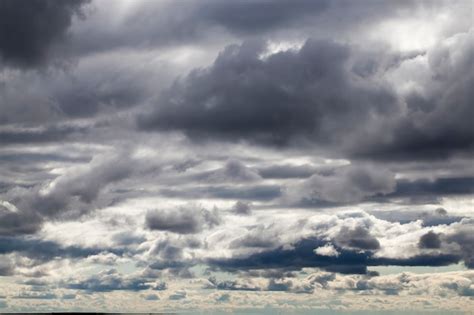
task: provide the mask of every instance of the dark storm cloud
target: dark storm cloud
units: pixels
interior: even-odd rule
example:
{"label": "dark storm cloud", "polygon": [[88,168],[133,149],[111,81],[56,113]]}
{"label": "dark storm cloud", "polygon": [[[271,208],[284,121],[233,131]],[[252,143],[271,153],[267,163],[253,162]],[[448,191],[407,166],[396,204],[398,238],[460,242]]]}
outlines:
{"label": "dark storm cloud", "polygon": [[[225,48],[210,67],[192,71],[161,94],[152,112],[138,117],[138,128],[144,130],[179,130],[198,142],[210,138],[235,141],[241,140],[272,145],[297,145],[308,141],[326,148],[331,152],[359,158],[397,160],[402,159],[435,159],[446,158],[454,154],[471,152],[474,147],[474,129],[469,119],[474,115],[470,101],[473,97],[470,87],[473,81],[473,51],[469,44],[472,35],[464,32],[454,46],[435,48],[428,52],[428,71],[434,75],[436,81],[423,83],[427,92],[426,107],[415,106],[410,96],[399,95],[382,76],[390,69],[385,69],[383,64],[377,66],[383,68],[372,74],[361,76],[356,69],[364,52],[351,46],[324,40],[308,40],[299,51],[284,51],[262,58],[266,44],[261,41],[248,41],[239,46],[233,45]],[[450,57],[457,47],[461,56],[455,59]],[[392,55],[390,51],[379,51],[380,55]],[[408,107],[407,112],[402,109],[405,102]],[[382,62],[376,58],[373,62]]]}
{"label": "dark storm cloud", "polygon": [[472,226],[466,225],[468,226],[463,226],[453,233],[445,236],[443,239],[447,244],[455,244],[458,246],[453,250],[454,254],[457,254],[461,256],[464,263],[468,268],[473,269],[474,267],[474,235],[472,232]]}
{"label": "dark storm cloud", "polygon": [[[465,260],[468,267],[470,262],[468,255],[472,255],[472,251],[467,254],[463,257],[461,253],[418,254],[408,258],[396,258],[376,257],[369,251],[353,250],[336,247],[340,255],[334,256],[324,256],[315,253],[314,249],[326,245],[326,241],[310,238],[308,239],[303,239],[293,244],[293,249],[286,249],[282,247],[249,255],[245,257],[238,257],[223,259],[210,259],[207,261],[210,267],[233,272],[256,269],[269,269],[280,268],[286,270],[300,270],[307,267],[315,267],[323,269],[330,272],[336,272],[344,274],[368,274],[367,266],[445,266]],[[370,243],[362,242],[362,245],[356,242],[358,246],[368,247],[373,248],[377,247],[378,242],[371,241]],[[466,245],[467,248],[472,245]]]}
{"label": "dark storm cloud", "polygon": [[217,209],[210,211],[203,209],[184,208],[183,207],[172,210],[156,210],[148,212],[145,219],[145,224],[147,228],[151,230],[168,231],[183,234],[191,234],[200,232],[205,228],[211,228],[219,224],[221,220],[217,211]]}
{"label": "dark storm cloud", "polygon": [[0,254],[19,253],[38,262],[46,262],[58,258],[84,258],[90,256],[99,254],[102,252],[112,252],[118,255],[123,255],[123,249],[115,249],[72,246],[63,246],[57,242],[31,238],[19,237],[0,237]]}
{"label": "dark storm cloud", "polygon": [[25,212],[21,211],[17,212],[13,212],[0,204],[0,236],[11,236],[25,234],[32,234],[36,232],[41,228],[42,224],[42,220],[41,216],[33,212]]}
{"label": "dark storm cloud", "polygon": [[0,3],[0,19],[1,23],[0,34],[0,63],[13,66],[26,67],[32,67],[40,65],[46,62],[53,55],[52,48],[58,43],[66,38],[68,28],[70,27],[72,19],[74,15],[81,15],[81,6],[88,2],[87,0],[66,0],[62,1],[46,0],[2,0]]}
{"label": "dark storm cloud", "polygon": [[303,239],[294,244],[294,249],[288,249],[280,248],[253,254],[247,257],[240,258],[220,259],[212,259],[208,262],[210,266],[217,267],[224,270],[233,271],[254,269],[281,268],[289,270],[299,270],[305,267],[318,267],[323,269],[345,273],[367,273],[367,266],[370,254],[366,252],[356,252],[340,249],[340,255],[336,257],[332,256],[322,256],[314,253],[314,249],[321,246],[325,246],[326,242],[315,239]]}
{"label": "dark storm cloud", "polygon": [[397,111],[391,91],[379,85],[363,84],[357,85],[350,81],[350,74],[347,68],[350,55],[350,47],[329,41],[308,40],[299,52],[288,51],[276,54],[262,60],[259,56],[264,52],[265,43],[258,41],[245,42],[242,46],[229,46],[221,52],[211,67],[193,71],[185,79],[176,81],[174,85],[162,95],[153,114],[139,117],[138,122],[139,128],[146,130],[183,130],[192,138],[213,137],[237,140],[241,139],[274,144],[287,144],[293,137],[304,136],[324,143],[337,140],[338,136],[353,127],[354,122],[362,124],[373,115]]}
{"label": "dark storm cloud", "polygon": [[388,194],[387,197],[399,197],[414,196],[431,195],[435,196],[458,195],[468,195],[474,193],[474,177],[450,177],[446,178],[438,178],[431,180],[422,179],[409,181],[410,180],[398,180],[395,190],[392,194]]}

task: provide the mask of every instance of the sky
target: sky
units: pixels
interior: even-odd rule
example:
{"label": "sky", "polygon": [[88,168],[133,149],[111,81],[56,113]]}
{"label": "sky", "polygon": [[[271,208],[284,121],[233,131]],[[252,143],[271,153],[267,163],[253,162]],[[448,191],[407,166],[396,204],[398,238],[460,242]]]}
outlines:
{"label": "sky", "polygon": [[473,1],[295,0],[177,1],[125,0],[0,0],[0,312],[62,311],[127,312],[179,312],[187,314],[471,314],[474,309],[474,40]]}

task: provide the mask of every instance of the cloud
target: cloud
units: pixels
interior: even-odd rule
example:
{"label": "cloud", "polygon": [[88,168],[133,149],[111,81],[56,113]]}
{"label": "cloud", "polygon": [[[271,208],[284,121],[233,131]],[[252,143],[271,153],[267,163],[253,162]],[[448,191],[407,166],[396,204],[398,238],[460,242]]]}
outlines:
{"label": "cloud", "polygon": [[275,247],[278,243],[278,236],[270,227],[263,225],[258,225],[256,226],[250,227],[248,233],[232,241],[230,245],[230,248],[266,248],[270,248]]}
{"label": "cloud", "polygon": [[[472,79],[472,48],[467,44],[472,36],[472,31],[458,35],[452,45],[442,44],[428,53],[428,71],[437,77],[437,81],[420,82],[426,90],[429,109],[423,110],[411,103],[410,95],[399,93],[384,76],[392,70],[388,69],[378,71],[368,76],[361,76],[356,70],[363,52],[353,47],[325,40],[308,40],[299,51],[287,50],[262,58],[266,44],[260,41],[248,41],[239,46],[229,46],[222,51],[210,67],[192,71],[161,94],[152,112],[137,117],[137,125],[140,130],[181,131],[194,140],[212,139],[232,141],[245,140],[249,142],[282,146],[305,146],[309,142],[343,156],[361,158],[391,160],[415,158],[420,159],[435,159],[446,158],[454,154],[472,152],[474,131],[466,118],[472,116],[469,100],[473,98],[468,86]],[[453,103],[460,103],[455,112],[450,110]],[[452,57],[455,47],[459,49],[458,57]],[[407,112],[402,109],[406,102],[408,107]],[[445,67],[448,72],[442,74]],[[464,80],[452,79],[460,77]]]}
{"label": "cloud", "polygon": [[44,1],[39,1],[35,0],[27,2],[20,2],[12,0],[6,0],[2,2],[2,8],[0,18],[4,26],[0,32],[0,61],[4,64],[19,67],[33,67],[44,64],[54,55],[53,47],[66,39],[68,29],[74,16],[82,16],[80,7],[89,1],[77,0],[69,0],[57,2],[48,0]]}
{"label": "cloud", "polygon": [[359,226],[354,229],[350,230],[342,229],[339,233],[336,238],[336,242],[341,246],[347,247],[355,249],[366,250],[376,250],[380,248],[380,244],[378,240],[371,235],[370,234],[367,229]]}
{"label": "cloud", "polygon": [[13,297],[13,298],[18,299],[33,299],[46,300],[57,299],[58,297],[55,293],[47,292],[43,293],[33,292],[23,292],[19,294]]}
{"label": "cloud", "polygon": [[420,237],[419,246],[422,248],[432,249],[436,249],[441,247],[441,241],[438,234],[435,233],[431,231]]}
{"label": "cloud", "polygon": [[387,197],[407,197],[414,196],[418,197],[423,196],[437,196],[460,195],[474,194],[474,177],[442,177],[431,180],[424,179],[410,180],[402,180],[398,181],[395,190]]}
{"label": "cloud", "polygon": [[182,290],[178,290],[180,291],[175,291],[174,293],[169,295],[168,299],[171,300],[179,300],[186,299],[187,295],[186,291]]}
{"label": "cloud", "polygon": [[224,303],[225,302],[229,302],[231,299],[230,295],[225,293],[226,294],[222,294],[216,298],[216,302]]}
{"label": "cloud", "polygon": [[220,223],[220,218],[217,209],[210,211],[203,209],[187,207],[182,207],[172,210],[158,210],[148,211],[145,221],[146,227],[151,230],[168,231],[181,234],[191,234],[200,232],[205,228],[211,228]]}
{"label": "cloud", "polygon": [[99,157],[93,160],[89,164],[71,168],[65,173],[42,186],[38,185],[28,189],[14,189],[5,196],[19,211],[13,212],[0,208],[0,217],[4,218],[0,224],[0,231],[3,235],[26,234],[34,233],[40,229],[45,218],[69,218],[91,212],[94,208],[90,205],[98,198],[99,194],[106,186],[124,179],[132,172],[132,158],[125,154],[118,153]]}
{"label": "cloud", "polygon": [[110,249],[99,247],[65,246],[53,241],[44,240],[28,237],[0,237],[0,254],[21,253],[24,257],[28,257],[37,263],[47,262],[59,258],[84,258],[109,251],[121,256],[123,249]]}
{"label": "cloud", "polygon": [[159,296],[155,294],[148,294],[144,296],[144,299],[148,301],[155,301],[160,300]]}
{"label": "cloud", "polygon": [[61,125],[55,125],[51,126],[46,126],[39,128],[19,128],[0,130],[0,141],[3,145],[20,144],[47,143],[58,142],[68,139],[73,139],[78,136],[87,133],[88,129],[84,127]]}
{"label": "cloud", "polygon": [[264,178],[276,179],[297,178],[307,178],[314,174],[319,169],[309,164],[305,164],[303,165],[274,165],[266,167],[260,168],[258,169],[258,173]]}
{"label": "cloud", "polygon": [[[260,231],[252,236],[253,230],[245,235],[235,237],[228,247],[235,250],[232,255],[221,257],[211,257],[204,260],[208,265],[219,270],[234,272],[257,270],[271,270],[296,271],[305,268],[319,268],[327,271],[348,274],[370,274],[367,267],[374,266],[444,266],[464,262],[468,268],[472,268],[472,242],[467,231],[472,228],[472,223],[467,219],[447,225],[428,228],[423,227],[420,221],[402,224],[379,220],[365,213],[348,213],[325,219],[310,219],[293,227],[289,222],[285,227],[277,225],[267,227],[264,232]],[[431,228],[440,235],[440,248],[434,248],[430,232]],[[260,247],[250,250],[243,250],[245,243],[251,240]]]}
{"label": "cloud", "polygon": [[176,82],[168,91],[164,92],[152,114],[139,117],[138,127],[145,130],[182,130],[190,137],[196,139],[211,137],[237,140],[241,139],[272,144],[286,144],[293,138],[301,136],[317,141],[328,142],[335,140],[357,121],[362,125],[369,117],[369,113],[375,115],[397,111],[391,91],[371,83],[355,85],[349,79],[347,65],[350,54],[350,47],[329,41],[308,40],[299,52],[287,51],[272,55],[265,59],[258,58],[265,49],[265,43],[256,41],[247,42],[239,46],[230,46],[221,52],[211,67],[191,72],[185,79]]}
{"label": "cloud", "polygon": [[427,210],[423,211],[413,210],[408,211],[398,210],[370,211],[369,213],[380,219],[391,222],[398,222],[404,224],[415,221],[420,220],[422,221],[422,225],[428,227],[432,226],[445,225],[449,225],[453,223],[461,221],[464,217],[449,214],[446,209],[442,208],[437,208],[432,211]]}
{"label": "cloud", "polygon": [[339,253],[334,247],[332,244],[326,244],[326,245],[319,247],[315,248],[314,250],[315,254],[322,256],[336,256],[336,258],[339,254]]}
{"label": "cloud", "polygon": [[241,162],[234,159],[229,159],[222,168],[216,170],[210,171],[194,176],[194,179],[220,183],[223,182],[249,182],[256,181],[262,178],[253,170],[248,167]]}
{"label": "cloud", "polygon": [[251,214],[251,210],[250,203],[241,201],[237,201],[233,206],[231,209],[232,212],[239,215],[249,215]]}
{"label": "cloud", "polygon": [[393,173],[385,169],[365,166],[351,165],[335,169],[333,173],[328,175],[324,175],[316,174],[298,184],[287,187],[283,198],[284,202],[301,204],[336,203],[351,203],[360,201],[367,197],[387,194],[395,190],[396,183]]}
{"label": "cloud", "polygon": [[41,228],[42,224],[42,219],[38,214],[34,213],[29,213],[18,211],[12,211],[8,209],[2,205],[0,205],[0,236],[11,236],[25,234],[32,234],[36,232]]}
{"label": "cloud", "polygon": [[0,276],[9,276],[14,274],[14,269],[15,269],[11,261],[6,257],[2,257],[0,260]]}
{"label": "cloud", "polygon": [[474,93],[470,87],[474,80],[473,62],[474,52],[471,43],[473,39],[473,31],[471,29],[457,34],[440,42],[427,52],[428,68],[423,70],[434,79],[418,82],[420,89],[414,89],[404,98],[407,104],[408,114],[396,121],[390,131],[390,137],[381,134],[377,137],[369,138],[368,142],[359,142],[353,147],[354,155],[379,159],[405,160],[414,159],[444,159],[456,154],[471,154],[474,147],[474,129],[468,118],[474,115],[473,109],[470,105]]}
{"label": "cloud", "polygon": [[119,290],[134,291],[138,291],[147,290],[153,287],[149,280],[144,278],[129,276],[123,276],[114,269],[111,269],[102,271],[95,275],[82,279],[71,279],[67,282],[61,285],[69,289],[82,290],[93,292],[107,292]]}
{"label": "cloud", "polygon": [[259,0],[251,3],[238,3],[224,4],[211,1],[205,1],[198,9],[198,16],[211,23],[221,26],[229,30],[230,32],[252,34],[256,32],[263,32],[273,30],[276,28],[291,25],[292,22],[298,22],[305,17],[309,17],[310,13],[313,18],[326,9],[328,5],[328,1],[302,1],[296,6],[291,1],[285,0],[279,0],[271,3]]}

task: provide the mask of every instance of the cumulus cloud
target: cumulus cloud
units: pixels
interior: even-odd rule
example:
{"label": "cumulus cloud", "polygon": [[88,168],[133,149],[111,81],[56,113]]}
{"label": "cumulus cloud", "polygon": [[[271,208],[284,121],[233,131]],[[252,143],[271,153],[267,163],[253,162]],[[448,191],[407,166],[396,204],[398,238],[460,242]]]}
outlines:
{"label": "cumulus cloud", "polygon": [[211,211],[197,207],[188,206],[186,207],[181,207],[171,210],[154,210],[147,213],[145,221],[146,227],[151,230],[166,231],[182,234],[191,234],[200,232],[205,228],[211,228],[220,223],[220,218],[217,208]]}
{"label": "cumulus cloud", "polygon": [[264,51],[265,43],[256,41],[247,42],[240,46],[230,46],[223,50],[210,68],[191,72],[184,80],[176,82],[169,90],[164,93],[152,114],[138,118],[138,127],[145,130],[184,130],[189,136],[198,138],[210,136],[220,138],[241,139],[276,144],[286,144],[292,137],[305,136],[314,140],[320,139],[325,142],[336,141],[356,120],[360,125],[369,117],[369,113],[375,115],[398,111],[392,92],[385,87],[368,82],[364,84],[355,84],[350,80],[347,65],[351,48],[329,41],[308,40],[299,52],[281,52],[262,60],[259,56]]}
{"label": "cumulus cloud", "polygon": [[[138,127],[145,130],[181,130],[196,140],[208,137],[283,145],[301,138],[325,146],[342,148],[342,152],[351,156],[361,156],[377,159],[396,159],[412,157],[429,159],[447,157],[459,151],[471,150],[473,130],[463,117],[471,117],[469,101],[472,97],[467,86],[472,80],[472,49],[467,43],[472,37],[472,31],[455,37],[454,43],[443,45],[429,53],[429,71],[435,74],[446,68],[450,70],[436,82],[422,82],[429,86],[425,102],[432,105],[426,110],[421,110],[411,102],[412,98],[397,94],[389,84],[374,76],[353,78],[359,74],[351,72],[357,68],[352,55],[356,53],[351,47],[328,41],[308,40],[299,51],[287,51],[260,58],[265,48],[265,42],[251,41],[238,46],[229,46],[219,54],[213,65],[205,69],[197,69],[181,80],[176,81],[160,98],[151,115],[143,115],[138,118]],[[442,59],[439,55],[451,56],[455,46],[460,50],[458,57]],[[453,102],[459,102],[459,109],[455,112],[449,110]],[[408,112],[404,113],[401,106],[402,102],[408,102]],[[463,76],[463,81],[449,80],[455,76]],[[452,115],[452,119],[440,120],[447,115]],[[459,124],[451,125],[447,123],[458,120]]]}
{"label": "cumulus cloud", "polygon": [[338,256],[339,254],[339,253],[332,244],[326,244],[326,245],[319,247],[315,248],[314,250],[315,254],[322,256]]}

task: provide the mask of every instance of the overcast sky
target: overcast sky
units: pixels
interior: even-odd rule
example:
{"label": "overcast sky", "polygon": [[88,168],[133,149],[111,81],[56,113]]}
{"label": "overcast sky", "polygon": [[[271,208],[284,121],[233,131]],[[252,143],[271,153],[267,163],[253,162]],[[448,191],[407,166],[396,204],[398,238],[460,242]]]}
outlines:
{"label": "overcast sky", "polygon": [[266,313],[329,314],[466,314],[474,309],[474,38],[472,1],[286,0],[217,1],[53,0],[0,0],[0,311],[124,311],[158,312],[165,311]]}

